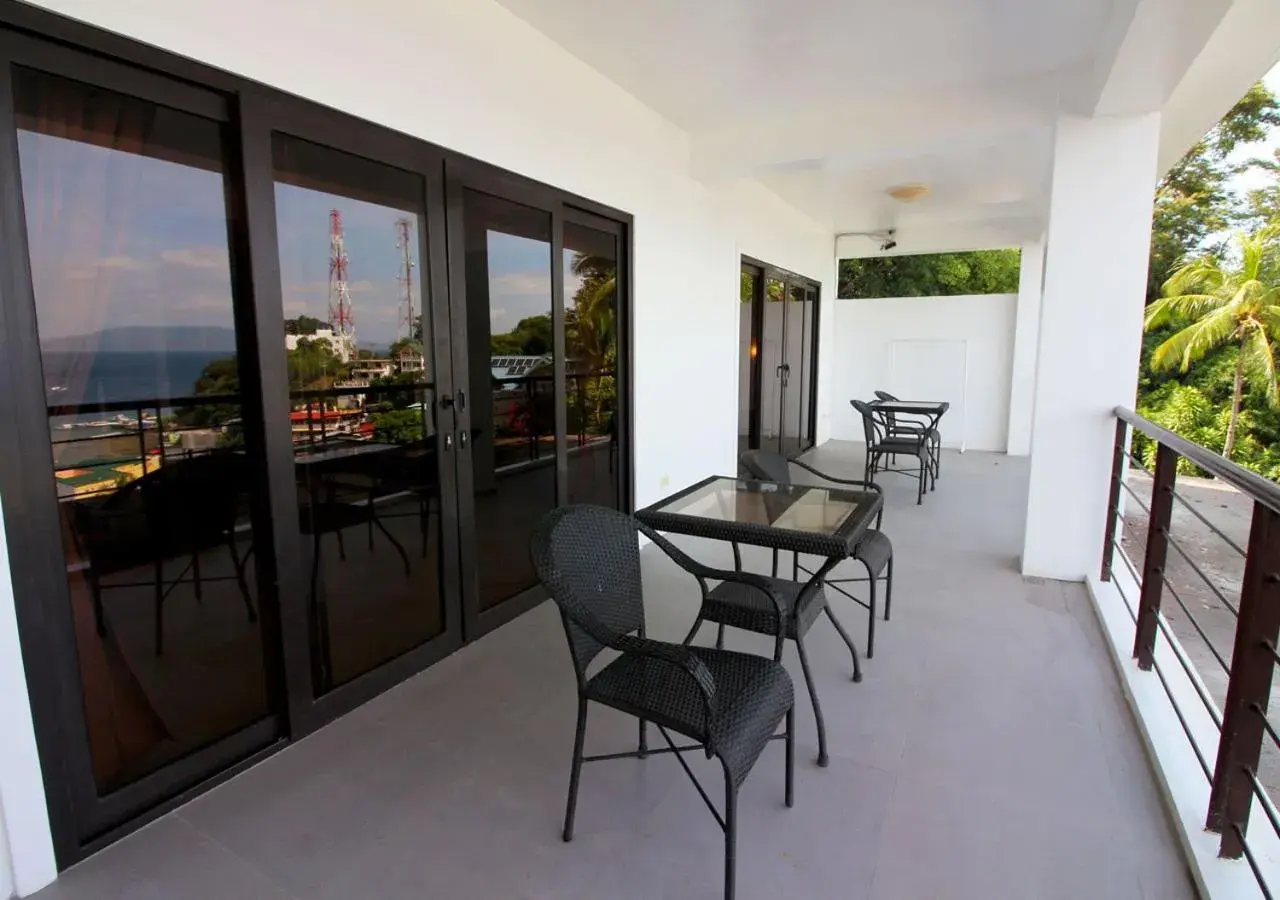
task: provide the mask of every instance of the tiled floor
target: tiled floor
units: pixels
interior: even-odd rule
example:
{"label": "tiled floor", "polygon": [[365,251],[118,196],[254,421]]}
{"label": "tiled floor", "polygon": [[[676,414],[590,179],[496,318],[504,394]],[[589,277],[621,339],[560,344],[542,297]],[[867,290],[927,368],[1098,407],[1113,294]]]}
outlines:
{"label": "tiled floor", "polygon": [[[862,684],[850,683],[847,650],[822,622],[808,638],[829,729],[832,766],[818,770],[812,717],[801,687],[796,806],[783,808],[782,745],[767,748],[740,797],[739,897],[922,900],[1022,898],[1183,900],[1195,896],[1083,588],[1074,585],[1026,583],[1016,572],[1026,481],[1025,464],[1000,455],[948,453],[937,492],[916,508],[913,481],[889,475],[885,528],[895,542],[898,563],[892,622],[882,624]],[[73,868],[39,898],[408,898],[570,900],[720,897],[721,835],[671,757],[591,764],[584,771],[575,842],[559,841],[575,708],[572,676],[556,612],[546,604],[232,781]],[[694,583],[647,550],[646,581],[652,634],[679,638],[693,617]],[[593,708],[587,752],[627,749],[635,739],[634,720]],[[856,473],[862,465],[851,446],[826,445],[811,458],[835,472]],[[843,621],[864,641],[866,614],[838,602]],[[716,794],[718,768],[695,755],[689,760]],[[724,547],[688,542],[703,559],[728,559]],[[743,637],[730,645],[760,648],[760,640]],[[793,648],[787,659],[801,685]]]}

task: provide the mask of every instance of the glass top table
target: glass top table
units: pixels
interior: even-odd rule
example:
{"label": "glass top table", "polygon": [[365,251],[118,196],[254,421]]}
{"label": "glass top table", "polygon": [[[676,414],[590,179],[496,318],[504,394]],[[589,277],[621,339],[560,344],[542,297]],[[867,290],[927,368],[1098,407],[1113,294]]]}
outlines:
{"label": "glass top table", "polygon": [[636,519],[658,530],[829,557],[844,557],[853,551],[881,509],[882,499],[878,493],[804,485],[785,485],[718,476],[710,477],[636,513]]}
{"label": "glass top table", "polygon": [[899,400],[891,401],[878,399],[868,403],[871,408],[886,412],[907,414],[911,413],[941,416],[949,409],[949,402],[941,401],[909,401]]}

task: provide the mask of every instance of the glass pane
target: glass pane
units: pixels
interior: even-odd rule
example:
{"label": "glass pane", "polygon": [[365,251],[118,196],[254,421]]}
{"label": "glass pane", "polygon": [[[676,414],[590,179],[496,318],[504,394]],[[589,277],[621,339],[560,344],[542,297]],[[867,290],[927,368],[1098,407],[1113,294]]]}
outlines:
{"label": "glass pane", "polygon": [[718,478],[683,496],[653,508],[653,512],[726,522],[761,525],[791,530],[833,535],[861,504],[874,503],[876,495],[801,485],[785,485],[763,482]]}
{"label": "glass pane", "polygon": [[802,337],[802,362],[800,382],[800,401],[802,405],[800,412],[800,427],[801,449],[808,449],[813,443],[812,410],[816,385],[814,329],[817,307],[817,294],[811,287],[805,290]]}
{"label": "glass pane", "polygon": [[18,69],[15,80],[19,154],[54,468],[92,768],[98,789],[105,794],[269,715],[264,656],[253,570],[247,563],[258,528],[250,471],[263,463],[244,441],[223,177],[223,134],[218,123],[76,83]]}
{"label": "glass pane", "polygon": [[468,342],[473,474],[480,609],[489,609],[538,583],[527,552],[532,531],[542,516],[556,505],[554,351],[552,328],[550,215],[544,212],[469,190],[464,196],[466,306]]}
{"label": "glass pane", "polygon": [[789,282],[786,296],[785,356],[783,373],[782,452],[789,457],[801,451],[801,415],[805,405],[802,393],[804,346],[804,285],[798,282]]}
{"label": "glass pane", "polygon": [[616,421],[617,407],[617,238],[613,235],[568,222],[564,226],[564,281],[566,344],[566,396],[568,439],[568,494],[570,503],[589,503],[621,509]]}
{"label": "glass pane", "polygon": [[749,449],[751,417],[751,382],[752,366],[760,349],[752,342],[752,321],[753,301],[760,276],[753,270],[743,269],[740,274],[739,319],[739,401],[738,420],[739,452]]}
{"label": "glass pane", "polygon": [[308,599],[316,691],[327,691],[443,633],[439,459],[436,446],[435,375],[442,363],[433,358],[431,317],[424,303],[419,253],[425,188],[420,176],[292,138],[277,136],[274,145],[277,220],[285,327],[280,350],[287,354],[300,524],[308,554]]}
{"label": "glass pane", "polygon": [[760,351],[762,358],[761,389],[761,448],[776,450],[780,449],[783,383],[785,307],[789,304],[784,302],[786,291],[784,281],[767,277]]}

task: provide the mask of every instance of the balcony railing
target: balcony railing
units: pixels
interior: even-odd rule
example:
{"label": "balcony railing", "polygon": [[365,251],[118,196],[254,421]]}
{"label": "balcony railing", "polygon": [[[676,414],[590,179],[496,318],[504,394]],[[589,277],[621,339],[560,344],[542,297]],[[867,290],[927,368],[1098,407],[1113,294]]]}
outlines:
{"label": "balcony railing", "polygon": [[[1280,486],[1123,408],[1118,408],[1101,578],[1114,583],[1134,621],[1133,655],[1140,669],[1154,674],[1166,692],[1210,786],[1208,807],[1204,812],[1206,829],[1220,835],[1219,856],[1247,861],[1265,898],[1274,896],[1258,854],[1248,838],[1251,817],[1261,815],[1280,837],[1280,814],[1259,776],[1259,765],[1280,753],[1280,730],[1267,715],[1280,631]],[[1253,503],[1248,543],[1242,547],[1178,492],[1178,461],[1184,460],[1232,487]],[[1177,503],[1244,563],[1240,595],[1234,602],[1205,570],[1203,553],[1176,540],[1170,531]],[[1234,621],[1231,641],[1217,640],[1183,594],[1168,576],[1173,562],[1194,575]],[[1204,747],[1165,671],[1170,655],[1184,671],[1216,729],[1216,748]],[[1127,553],[1125,507],[1132,504],[1145,516],[1145,546],[1137,563]],[[1225,693],[1217,699],[1206,685],[1205,673],[1198,671],[1186,647],[1195,647],[1204,664],[1220,666],[1225,678]],[[1136,468],[1151,477],[1150,499],[1147,503],[1128,477]],[[1131,444],[1149,441],[1154,447],[1154,468],[1149,470],[1135,454]],[[1164,608],[1191,627],[1180,637],[1175,634]],[[1126,569],[1139,589],[1123,587],[1119,567]],[[1172,653],[1156,655],[1159,637],[1164,636]],[[1178,610],[1165,606],[1167,596]]]}

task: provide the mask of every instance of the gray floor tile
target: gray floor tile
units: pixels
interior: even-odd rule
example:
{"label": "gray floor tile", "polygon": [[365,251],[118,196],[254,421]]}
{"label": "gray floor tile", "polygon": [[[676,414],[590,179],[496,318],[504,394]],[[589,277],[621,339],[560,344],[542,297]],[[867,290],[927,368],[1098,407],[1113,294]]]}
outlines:
{"label": "gray floor tile", "polygon": [[[798,688],[797,806],[783,806],[782,744],[770,745],[740,793],[739,898],[934,900],[1005,897],[1178,900],[1195,896],[1104,642],[1081,586],[1023,581],[1016,569],[1026,492],[1026,462],[989,454],[947,454],[939,487],[917,508],[913,482],[887,475],[885,531],[894,540],[897,564],[893,619],[877,623],[877,652],[854,685],[848,650],[825,620],[817,623],[806,640],[828,727],[831,767],[816,768],[816,727],[794,647],[784,657]],[[546,604],[72,870],[40,898],[405,898],[560,900],[720,897],[722,835],[672,757],[590,764],[584,769],[574,842],[560,841],[575,711],[575,687],[556,610]],[[698,585],[651,548],[642,555],[650,635],[681,640],[697,614]],[[588,752],[629,750],[637,738],[634,719],[593,707],[588,726]],[[835,474],[861,475],[861,457],[848,446],[832,444],[812,456]],[[842,597],[832,604],[860,649],[865,651],[867,613]],[[718,765],[695,755],[689,761],[718,803],[723,792]],[[732,564],[727,546],[693,540],[680,543],[707,563]],[[730,632],[729,647],[770,654],[770,639]],[[748,568],[767,572],[769,554],[748,551]]]}

